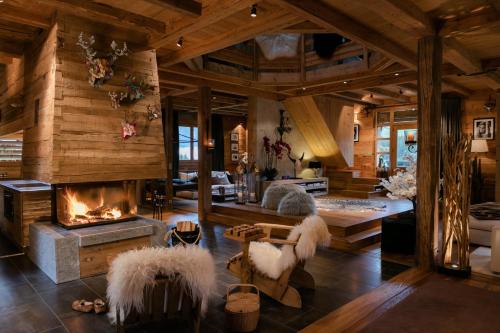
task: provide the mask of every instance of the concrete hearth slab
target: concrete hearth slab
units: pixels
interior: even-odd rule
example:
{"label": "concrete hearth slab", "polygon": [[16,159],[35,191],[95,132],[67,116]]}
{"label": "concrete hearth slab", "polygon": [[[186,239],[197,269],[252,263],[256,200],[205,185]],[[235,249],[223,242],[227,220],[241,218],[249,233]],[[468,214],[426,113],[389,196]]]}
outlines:
{"label": "concrete hearth slab", "polygon": [[155,241],[157,237],[165,231],[161,221],[140,217],[137,220],[105,225],[96,226],[78,229],[68,230],[51,223],[34,223],[30,224],[30,250],[29,255],[32,261],[56,283],[60,283],[75,280],[80,278],[80,248],[83,247],[118,242],[124,240],[150,236],[153,244],[157,245],[158,241]]}

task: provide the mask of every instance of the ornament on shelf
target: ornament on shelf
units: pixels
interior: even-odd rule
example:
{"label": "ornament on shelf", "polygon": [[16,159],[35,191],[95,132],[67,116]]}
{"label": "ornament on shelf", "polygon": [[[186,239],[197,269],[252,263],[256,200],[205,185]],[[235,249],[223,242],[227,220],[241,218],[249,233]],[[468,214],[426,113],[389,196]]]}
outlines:
{"label": "ornament on shelf", "polygon": [[148,105],[147,108],[147,116],[149,121],[152,121],[160,118],[160,111],[157,105]]}
{"label": "ornament on shelf", "polygon": [[111,78],[114,74],[113,67],[114,64],[119,57],[126,56],[128,55],[128,50],[125,41],[122,48],[118,48],[118,44],[113,40],[110,45],[112,51],[105,56],[98,56],[97,52],[91,47],[95,42],[95,37],[91,36],[85,41],[83,32],[81,32],[76,45],[80,46],[85,52],[85,59],[89,74],[89,83],[94,87],[98,87]]}
{"label": "ornament on shelf", "polygon": [[108,93],[111,99],[112,107],[116,109],[123,104],[127,104],[128,105],[134,103],[139,100],[144,99],[147,91],[151,91],[155,88],[146,82],[145,78],[140,79],[142,80],[137,80],[136,76],[130,74],[126,74],[125,79],[124,85],[128,90],[125,92],[110,92]]}

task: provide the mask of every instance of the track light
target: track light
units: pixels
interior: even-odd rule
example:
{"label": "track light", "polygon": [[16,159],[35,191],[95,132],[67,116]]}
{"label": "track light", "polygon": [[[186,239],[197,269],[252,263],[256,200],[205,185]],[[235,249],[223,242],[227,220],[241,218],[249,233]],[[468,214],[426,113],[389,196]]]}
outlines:
{"label": "track light", "polygon": [[176,44],[178,46],[176,47],[182,48],[183,46],[183,41],[184,41],[182,36],[180,37],[179,38]]}
{"label": "track light", "polygon": [[254,18],[257,17],[257,5],[255,4],[253,4],[251,8],[250,15],[250,16]]}

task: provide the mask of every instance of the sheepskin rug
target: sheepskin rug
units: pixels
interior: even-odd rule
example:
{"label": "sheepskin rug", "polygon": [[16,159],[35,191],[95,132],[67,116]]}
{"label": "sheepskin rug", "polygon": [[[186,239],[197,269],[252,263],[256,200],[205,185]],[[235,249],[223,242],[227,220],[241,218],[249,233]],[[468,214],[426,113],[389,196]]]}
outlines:
{"label": "sheepskin rug", "polygon": [[313,198],[310,194],[303,192],[290,192],[281,199],[279,204],[277,212],[281,215],[302,216],[315,215],[316,211],[315,202]]}
{"label": "sheepskin rug", "polygon": [[305,260],[314,256],[318,245],[327,247],[330,243],[331,237],[326,224],[321,217],[314,215],[306,218],[292,229],[287,238],[289,240],[298,242],[295,248],[291,245],[284,245],[280,248],[266,242],[250,242],[249,253],[251,262],[259,272],[273,279],[278,279],[283,271],[296,264],[297,261]]}
{"label": "sheepskin rug", "polygon": [[261,206],[268,209],[277,210],[280,202],[282,198],[286,195],[291,192],[297,192],[306,193],[305,189],[295,184],[271,184],[265,191],[263,197]]}
{"label": "sheepskin rug", "polygon": [[108,315],[112,323],[116,323],[116,316],[115,309],[119,309],[122,321],[134,307],[138,312],[144,310],[143,295],[143,290],[146,285],[154,285],[156,275],[172,277],[177,273],[180,277],[181,283],[192,296],[195,301],[202,300],[202,311],[205,311],[210,294],[215,290],[215,266],[211,255],[208,250],[195,246],[178,246],[171,248],[162,248],[158,247],[127,251],[118,255],[112,263],[107,277],[108,281],[107,295],[110,311]]}

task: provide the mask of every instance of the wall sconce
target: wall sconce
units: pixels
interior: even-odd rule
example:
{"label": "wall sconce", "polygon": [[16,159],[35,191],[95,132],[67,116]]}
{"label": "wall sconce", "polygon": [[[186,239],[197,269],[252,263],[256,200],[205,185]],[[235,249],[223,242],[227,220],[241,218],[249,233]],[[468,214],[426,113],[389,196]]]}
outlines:
{"label": "wall sconce", "polygon": [[405,131],[405,145],[407,146],[408,150],[411,153],[415,153],[417,150],[417,146],[416,148],[417,142],[416,137],[414,131]]}
{"label": "wall sconce", "polygon": [[210,151],[211,150],[215,149],[215,140],[211,138],[207,140],[207,147]]}

